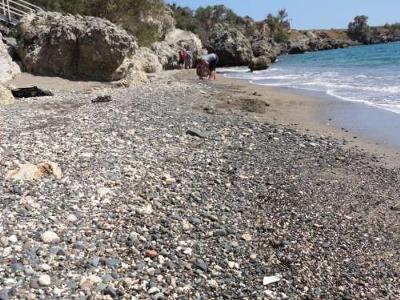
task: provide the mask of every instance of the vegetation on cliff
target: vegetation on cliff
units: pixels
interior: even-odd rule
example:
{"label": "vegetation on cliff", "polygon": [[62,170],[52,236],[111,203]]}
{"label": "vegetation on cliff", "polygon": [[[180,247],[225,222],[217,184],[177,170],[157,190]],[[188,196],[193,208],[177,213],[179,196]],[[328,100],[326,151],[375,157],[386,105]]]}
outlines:
{"label": "vegetation on cliff", "polygon": [[229,8],[223,5],[219,5],[203,7],[199,7],[197,10],[193,10],[188,7],[181,7],[174,4],[171,7],[174,13],[177,27],[182,29],[191,31],[199,35],[199,36],[206,45],[214,27],[218,24],[222,24],[226,25],[230,28],[236,29],[243,33],[248,39],[256,38],[263,36],[268,36],[273,37],[276,41],[281,42],[287,41],[290,35],[290,22],[288,18],[288,12],[284,9],[280,10],[276,15],[269,14],[266,18],[267,19],[257,22],[248,16],[243,17],[238,15]]}
{"label": "vegetation on cliff", "polygon": [[31,1],[47,9],[67,13],[88,15],[105,18],[120,25],[129,32],[136,36],[140,46],[149,46],[154,42],[162,39],[170,28],[174,27],[174,21],[171,10],[165,4],[162,0],[34,0]]}
{"label": "vegetation on cliff", "polygon": [[174,4],[171,6],[176,22],[176,26],[181,29],[191,31],[199,35],[199,36],[204,43],[209,39],[213,29],[217,24],[221,24],[228,25],[232,28],[239,28],[249,35],[254,34],[256,29],[253,25],[254,21],[249,17],[240,17],[232,10],[223,5],[219,5],[203,7],[199,7],[197,10],[193,10],[188,7],[181,7]]}
{"label": "vegetation on cliff", "polygon": [[371,30],[371,29],[368,24],[368,16],[362,15],[358,16],[356,16],[353,21],[349,23],[348,28],[348,33],[351,38],[360,42],[366,43],[370,40]]}
{"label": "vegetation on cliff", "polygon": [[290,34],[289,32],[290,28],[290,22],[288,18],[288,13],[286,9],[280,9],[275,17],[271,14],[268,14],[267,18],[264,21],[268,26],[270,28],[271,34],[275,41],[279,43],[286,42],[289,40]]}

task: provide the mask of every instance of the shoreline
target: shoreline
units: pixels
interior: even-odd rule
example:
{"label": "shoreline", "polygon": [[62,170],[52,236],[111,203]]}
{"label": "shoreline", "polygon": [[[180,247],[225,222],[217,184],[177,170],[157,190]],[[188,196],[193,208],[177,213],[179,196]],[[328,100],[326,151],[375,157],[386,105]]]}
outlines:
{"label": "shoreline", "polygon": [[[387,167],[400,167],[400,138],[398,146],[386,144],[379,140],[372,138],[359,130],[353,130],[358,124],[347,124],[354,121],[354,113],[359,109],[369,112],[362,115],[364,124],[370,117],[379,114],[389,116],[395,113],[360,103],[355,103],[296,89],[268,86],[255,84],[246,79],[225,77],[225,73],[219,73],[217,81],[200,81],[217,89],[213,94],[214,101],[210,101],[205,105],[215,105],[218,110],[236,112],[258,122],[265,122],[294,129],[304,134],[323,137],[331,137],[340,141],[346,149],[354,147],[367,152],[380,158],[383,165]],[[23,87],[29,85],[36,85],[42,88],[57,91],[66,91],[71,90],[76,93],[113,87],[108,83],[84,81],[76,82],[56,77],[48,77],[36,76],[26,73],[22,73],[8,83],[17,87]],[[199,83],[194,70],[166,71],[157,76],[152,76],[151,81],[167,80],[173,78]],[[260,105],[265,102],[268,106]],[[398,120],[400,127],[400,116]]]}
{"label": "shoreline", "polygon": [[[355,147],[368,152],[381,158],[385,166],[390,167],[400,167],[400,140],[398,145],[385,143],[362,130],[357,130],[357,126],[364,124],[368,121],[367,117],[374,116],[379,114],[387,116],[396,115],[395,113],[360,103],[355,103],[348,101],[344,101],[333,97],[317,95],[314,93],[301,90],[260,85],[252,83],[246,79],[231,78],[227,77],[220,73],[217,81],[210,84],[220,89],[236,87],[251,98],[258,100],[264,101],[270,105],[266,111],[262,113],[250,113],[249,116],[254,119],[263,122],[268,122],[272,124],[286,126],[300,131],[305,134],[310,134],[316,136],[323,136],[335,138],[343,142],[343,146],[347,148]],[[351,123],[351,112],[357,112],[357,108],[368,112],[368,115],[364,115],[364,119],[359,119],[364,123]],[[257,92],[257,96],[251,95]],[[398,121],[400,125],[400,115]]]}

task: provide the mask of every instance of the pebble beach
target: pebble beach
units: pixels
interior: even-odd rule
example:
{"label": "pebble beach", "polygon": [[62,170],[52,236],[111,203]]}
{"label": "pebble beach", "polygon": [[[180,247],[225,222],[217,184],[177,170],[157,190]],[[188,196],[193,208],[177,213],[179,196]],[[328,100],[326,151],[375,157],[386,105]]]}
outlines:
{"label": "pebble beach", "polygon": [[[0,299],[327,299],[400,299],[399,169],[386,167],[375,154],[344,146],[343,141],[326,136],[306,134],[289,127],[254,120],[248,116],[274,109],[274,102],[255,101],[253,94],[245,95],[246,101],[240,100],[237,92],[224,90],[205,81],[181,80],[166,77],[140,87],[124,88],[99,87],[77,92],[58,91],[55,96],[17,100],[13,105],[0,107],[0,208]],[[92,103],[93,98],[110,94],[112,101],[105,103]],[[36,170],[32,179],[22,169],[27,166]],[[229,93],[229,110],[221,103]]]}

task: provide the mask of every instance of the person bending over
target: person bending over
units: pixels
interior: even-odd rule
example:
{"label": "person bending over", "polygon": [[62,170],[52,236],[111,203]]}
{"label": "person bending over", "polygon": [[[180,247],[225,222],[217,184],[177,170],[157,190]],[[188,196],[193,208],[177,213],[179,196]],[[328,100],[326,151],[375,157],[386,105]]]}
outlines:
{"label": "person bending over", "polygon": [[209,72],[208,77],[210,79],[216,80],[216,70],[217,64],[219,59],[217,54],[213,53],[207,54],[209,55],[204,56],[204,59],[207,63],[209,68]]}

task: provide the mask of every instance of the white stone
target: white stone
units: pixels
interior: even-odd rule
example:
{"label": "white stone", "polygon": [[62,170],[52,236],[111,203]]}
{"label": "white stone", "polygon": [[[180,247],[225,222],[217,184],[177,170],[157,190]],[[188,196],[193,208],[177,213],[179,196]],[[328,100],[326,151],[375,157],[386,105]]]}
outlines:
{"label": "white stone", "polygon": [[8,237],[8,241],[14,244],[15,243],[17,243],[18,239],[16,235],[10,235],[12,236]]}
{"label": "white stone", "polygon": [[247,233],[246,233],[242,235],[241,238],[246,241],[248,241],[248,242],[252,240],[252,238],[251,234]]}
{"label": "white stone", "polygon": [[190,256],[192,255],[192,249],[191,248],[187,248],[185,249],[184,249],[183,253]]}
{"label": "white stone", "polygon": [[51,283],[51,279],[49,275],[45,274],[41,275],[38,279],[38,281],[39,285],[44,286],[49,286]]}
{"label": "white stone", "polygon": [[67,217],[67,221],[71,223],[73,223],[77,222],[78,218],[73,214],[69,214]]}
{"label": "white stone", "polygon": [[137,207],[135,210],[138,214],[143,215],[149,215],[153,213],[153,209],[151,204],[149,204],[143,207]]}
{"label": "white stone", "polygon": [[212,279],[210,280],[207,281],[207,282],[209,286],[213,288],[217,288],[218,286],[218,284],[216,280]]}
{"label": "white stone", "polygon": [[98,189],[97,192],[100,198],[101,198],[111,193],[111,189],[110,188],[102,187]]}
{"label": "white stone", "polygon": [[148,294],[153,294],[161,292],[159,291],[161,290],[157,287],[153,287],[148,290]]}
{"label": "white stone", "polygon": [[41,236],[42,241],[45,243],[50,244],[59,243],[60,241],[60,239],[56,233],[51,231],[45,231]]}
{"label": "white stone", "polygon": [[40,269],[43,271],[47,271],[51,270],[51,266],[45,263],[44,263],[40,265]]}
{"label": "white stone", "polygon": [[85,290],[89,289],[89,290],[96,284],[100,282],[101,282],[101,278],[95,275],[92,275],[88,276],[83,276],[80,281],[80,287]]}
{"label": "white stone", "polygon": [[165,183],[169,185],[174,183],[177,181],[172,177],[171,176],[171,175],[167,173],[163,174],[162,178],[164,182]]}
{"label": "white stone", "polygon": [[267,285],[278,282],[283,279],[282,275],[278,274],[274,276],[267,276],[263,278],[263,285]]}
{"label": "white stone", "polygon": [[20,204],[23,205],[27,208],[33,208],[37,209],[41,207],[41,205],[34,200],[31,196],[25,196],[27,197],[23,197],[20,201]]}

